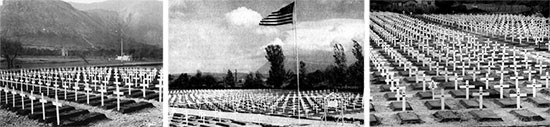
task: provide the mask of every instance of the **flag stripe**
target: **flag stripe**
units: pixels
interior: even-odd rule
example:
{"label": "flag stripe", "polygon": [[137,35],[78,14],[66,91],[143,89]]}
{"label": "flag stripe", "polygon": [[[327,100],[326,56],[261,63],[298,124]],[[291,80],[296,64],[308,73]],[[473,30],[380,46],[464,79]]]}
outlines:
{"label": "flag stripe", "polygon": [[272,26],[288,24],[293,23],[293,16],[294,2],[291,3],[282,8],[277,11],[273,12],[269,15],[261,20],[259,24],[260,25],[268,26]]}
{"label": "flag stripe", "polygon": [[261,22],[260,25],[269,26],[274,26],[288,24],[294,23],[291,21],[287,21],[285,22],[279,22],[275,23],[271,22]]}
{"label": "flag stripe", "polygon": [[293,14],[291,13],[283,15],[267,15],[269,16],[263,19],[274,19],[285,18],[289,17],[292,18]]}
{"label": "flag stripe", "polygon": [[277,22],[288,21],[292,21],[292,17],[287,17],[287,18],[273,19],[265,19],[260,22]]}

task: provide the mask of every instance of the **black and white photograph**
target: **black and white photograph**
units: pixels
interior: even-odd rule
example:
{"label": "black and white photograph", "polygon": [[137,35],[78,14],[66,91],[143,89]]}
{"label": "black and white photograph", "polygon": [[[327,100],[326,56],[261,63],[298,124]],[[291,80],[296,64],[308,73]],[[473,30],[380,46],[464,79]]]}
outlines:
{"label": "black and white photograph", "polygon": [[117,127],[162,126],[163,89],[167,84],[163,77],[167,74],[163,70],[163,1],[159,0],[0,0],[0,126],[7,127],[85,126],[100,127]]}
{"label": "black and white photograph", "polygon": [[550,1],[533,0],[371,0],[369,7],[369,46],[367,50],[369,55],[369,82],[370,93],[369,112],[370,126],[444,126],[448,127],[479,126],[550,126],[550,108],[549,69],[550,55],[549,30],[550,26],[549,15]]}
{"label": "black and white photograph", "polygon": [[169,106],[168,113],[169,125],[174,127],[187,126],[299,126],[322,127],[349,126],[353,127],[366,126],[364,122],[364,67],[363,51],[365,35],[364,0],[199,0],[169,0],[168,47],[167,63],[169,88],[167,98]]}

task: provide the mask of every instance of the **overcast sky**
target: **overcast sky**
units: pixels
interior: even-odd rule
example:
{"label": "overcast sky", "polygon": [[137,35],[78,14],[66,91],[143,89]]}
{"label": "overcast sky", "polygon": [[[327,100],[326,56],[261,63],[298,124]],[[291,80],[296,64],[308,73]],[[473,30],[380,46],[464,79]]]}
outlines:
{"label": "overcast sky", "polygon": [[[292,2],[293,0],[192,0],[185,1],[178,0],[170,0],[169,39],[169,67],[172,73],[194,72],[198,70],[205,72],[224,72],[228,69],[237,69],[241,72],[255,71],[267,62],[264,47],[270,44],[281,44],[287,57],[294,55],[294,34],[292,30],[292,25],[288,25],[272,27],[259,26],[258,24],[261,19],[271,13]],[[319,51],[320,50],[331,51],[333,42],[343,43],[349,52],[351,45],[351,39],[364,40],[364,28],[363,11],[364,5],[362,0],[300,0],[296,7],[299,50],[301,52]]]}
{"label": "overcast sky", "polygon": [[[64,1],[68,2],[83,3],[89,3],[100,2],[107,1],[105,0],[61,0]],[[3,0],[0,0],[0,5],[2,5],[3,4]],[[164,0],[160,0],[158,1],[162,1]]]}

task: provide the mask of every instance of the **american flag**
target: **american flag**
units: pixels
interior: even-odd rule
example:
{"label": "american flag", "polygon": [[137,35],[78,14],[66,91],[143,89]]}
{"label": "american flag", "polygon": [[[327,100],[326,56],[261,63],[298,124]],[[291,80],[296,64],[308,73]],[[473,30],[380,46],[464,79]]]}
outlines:
{"label": "american flag", "polygon": [[283,25],[293,23],[293,18],[294,2],[291,3],[282,8],[277,11],[273,12],[269,15],[261,20],[259,24],[259,25],[266,26],[272,26]]}

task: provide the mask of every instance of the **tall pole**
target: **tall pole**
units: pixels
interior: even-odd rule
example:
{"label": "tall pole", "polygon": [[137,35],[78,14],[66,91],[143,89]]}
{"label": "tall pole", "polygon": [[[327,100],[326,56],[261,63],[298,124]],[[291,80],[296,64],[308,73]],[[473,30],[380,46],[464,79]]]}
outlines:
{"label": "tall pole", "polygon": [[301,99],[300,86],[300,79],[299,72],[300,74],[299,68],[300,70],[299,59],[298,45],[297,34],[297,30],[296,25],[297,19],[296,6],[298,5],[297,2],[299,0],[295,0],[293,8],[293,19],[294,35],[295,42],[296,60],[296,68],[297,68],[296,72],[297,84],[298,100],[297,100],[299,108],[298,106],[297,110],[298,108],[298,118],[300,121],[300,111],[301,103],[299,99]]}
{"label": "tall pole", "polygon": [[123,53],[123,28],[121,28],[120,33],[121,41],[120,46],[121,44],[121,58],[124,54]]}

